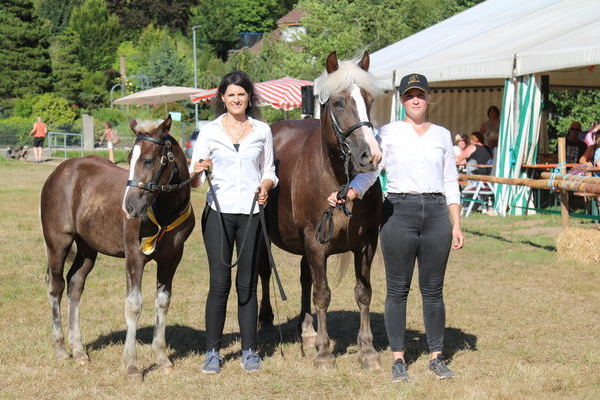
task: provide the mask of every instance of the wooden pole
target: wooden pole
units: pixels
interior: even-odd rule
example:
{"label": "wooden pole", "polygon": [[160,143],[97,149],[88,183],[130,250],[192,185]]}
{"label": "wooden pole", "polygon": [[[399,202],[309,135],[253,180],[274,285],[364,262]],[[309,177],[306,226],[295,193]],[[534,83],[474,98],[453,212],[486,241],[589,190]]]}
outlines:
{"label": "wooden pole", "polygon": [[[565,179],[574,181],[579,182],[591,183],[600,184],[600,177],[587,176],[577,175],[554,175],[554,180],[561,180]],[[547,179],[552,178],[553,174],[549,172],[543,172],[540,174],[542,178]]]}
{"label": "wooden pole", "polygon": [[[569,227],[569,197],[568,192],[563,190],[560,195],[561,205],[561,221],[564,228]],[[558,161],[560,165],[566,163],[566,138],[561,136],[558,140]],[[561,167],[560,171],[562,175],[566,174],[566,167]]]}
{"label": "wooden pole", "polygon": [[505,178],[483,175],[458,174],[461,180],[490,182],[503,184],[523,186],[539,189],[551,189],[552,186],[563,191],[573,191],[600,194],[600,183],[592,183],[576,180],[569,180],[555,179],[552,185],[549,179],[537,179],[515,178]]}

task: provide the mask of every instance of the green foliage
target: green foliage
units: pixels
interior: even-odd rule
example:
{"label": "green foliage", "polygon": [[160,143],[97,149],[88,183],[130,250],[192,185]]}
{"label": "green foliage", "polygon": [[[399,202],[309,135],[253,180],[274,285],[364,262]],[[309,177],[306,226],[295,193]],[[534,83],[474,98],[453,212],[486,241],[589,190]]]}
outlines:
{"label": "green foliage", "polygon": [[110,83],[115,76],[111,76],[109,71],[97,71],[93,72],[85,72],[81,84],[81,91],[79,95],[79,101],[82,106],[87,109],[92,109],[104,106],[106,106],[108,100]]}
{"label": "green foliage", "polygon": [[199,40],[209,43],[215,50],[216,54],[224,60],[227,55],[227,51],[234,48],[239,39],[239,32],[269,32],[275,29],[278,12],[285,11],[284,3],[274,0],[238,0],[234,2],[227,0],[200,0],[198,6],[191,9],[190,25],[198,25],[197,34]]}
{"label": "green foliage", "polygon": [[38,93],[48,89],[50,83],[49,78],[51,71],[47,47],[48,27],[34,12],[33,2],[29,0],[3,0],[0,4],[0,97],[6,98]]}
{"label": "green foliage", "polygon": [[551,147],[555,147],[555,138],[567,135],[569,127],[572,121],[577,121],[581,122],[583,131],[585,131],[591,128],[592,123],[600,120],[600,109],[597,104],[600,104],[600,90],[587,90],[575,89],[573,90],[554,90],[550,91],[550,101],[553,106],[553,110],[548,120],[548,131],[551,142]]}
{"label": "green foliage", "polygon": [[153,24],[163,27],[168,27],[171,31],[175,31],[179,30],[183,32],[188,25],[189,13],[190,8],[197,4],[197,0],[169,0],[165,1],[147,0],[107,0],[107,5],[110,12],[118,16],[122,28],[128,32],[128,37],[133,38],[136,33],[142,30],[147,26]]}
{"label": "green foliage", "polygon": [[81,64],[78,57],[78,50],[81,45],[78,35],[71,29],[67,28],[63,33],[57,36],[51,41],[50,54],[52,63],[54,86],[54,91],[59,95],[67,99],[72,102],[82,103],[79,98],[82,91],[82,87],[81,82],[87,71]]}
{"label": "green foliage", "polygon": [[22,97],[15,100],[13,110],[13,115],[17,117],[25,118],[29,118],[32,116],[34,103],[37,101],[37,97],[32,95],[28,95]]}
{"label": "green foliage", "polygon": [[109,122],[113,125],[126,122],[127,118],[118,108],[100,108],[93,111],[92,115],[94,118],[94,120],[100,122],[100,123]]}
{"label": "green foliage", "polygon": [[272,124],[279,121],[289,119],[300,119],[301,115],[301,109],[296,109],[289,111],[285,111],[268,106],[264,106],[266,107],[261,107],[261,119],[268,123],[268,124]]}
{"label": "green foliage", "polygon": [[78,52],[81,65],[91,71],[96,71],[106,69],[110,67],[120,40],[121,34],[119,22],[117,17],[108,13],[105,0],[86,0],[83,4],[73,8],[68,26],[78,37],[80,42]]}
{"label": "green foliage", "polygon": [[42,117],[42,120],[47,124],[49,128],[58,129],[71,126],[78,114],[72,106],[67,100],[52,93],[46,93],[38,97],[32,107],[32,115]]}
{"label": "green foliage", "polygon": [[52,34],[60,34],[68,24],[73,7],[80,4],[83,0],[38,0],[38,5],[37,9],[40,16],[48,20],[51,25],[50,29]]}
{"label": "green foliage", "polygon": [[31,131],[34,121],[30,118],[26,118],[18,116],[14,116],[0,120],[0,145],[24,145],[30,142],[29,132]]}

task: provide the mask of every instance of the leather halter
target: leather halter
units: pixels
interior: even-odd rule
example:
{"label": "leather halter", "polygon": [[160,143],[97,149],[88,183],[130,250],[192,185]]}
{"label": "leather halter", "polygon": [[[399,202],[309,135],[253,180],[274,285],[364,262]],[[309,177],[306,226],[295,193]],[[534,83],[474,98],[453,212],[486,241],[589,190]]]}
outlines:
{"label": "leather halter", "polygon": [[[175,162],[175,158],[172,149],[172,143],[176,140],[168,134],[165,139],[156,138],[148,136],[136,136],[136,142],[145,140],[164,147],[160,162],[160,167],[150,182],[143,182],[136,180],[128,180],[126,186],[134,187],[152,192],[169,192],[180,189],[189,183],[193,179],[195,175],[184,181],[178,184],[170,184],[175,177],[179,175],[179,168]],[[159,185],[158,182],[167,164],[172,164],[171,174],[167,183],[163,185]]]}

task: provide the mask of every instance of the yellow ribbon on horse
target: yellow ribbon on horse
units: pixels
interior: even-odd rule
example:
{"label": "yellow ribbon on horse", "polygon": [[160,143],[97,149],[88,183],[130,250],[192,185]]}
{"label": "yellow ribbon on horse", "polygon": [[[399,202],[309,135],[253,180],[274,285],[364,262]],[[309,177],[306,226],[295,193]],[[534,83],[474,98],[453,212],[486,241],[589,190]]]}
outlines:
{"label": "yellow ribbon on horse", "polygon": [[152,236],[142,238],[140,245],[140,250],[146,255],[150,255],[155,251],[156,245],[166,232],[170,231],[176,228],[182,224],[191,214],[192,210],[191,201],[187,206],[185,210],[170,224],[165,227],[161,227],[159,223],[154,214],[153,208],[151,207],[148,208],[147,214],[150,221],[158,227],[158,230],[156,234]]}

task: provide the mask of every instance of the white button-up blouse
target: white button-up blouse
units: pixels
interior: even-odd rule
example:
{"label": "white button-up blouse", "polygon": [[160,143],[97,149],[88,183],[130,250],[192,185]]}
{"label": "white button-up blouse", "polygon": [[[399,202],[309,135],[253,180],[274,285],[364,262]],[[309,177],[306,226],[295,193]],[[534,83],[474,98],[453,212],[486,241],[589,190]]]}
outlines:
{"label": "white button-up blouse", "polygon": [[[200,160],[211,158],[213,163],[212,172],[212,182],[222,213],[249,214],[253,198],[257,188],[264,179],[271,179],[276,187],[278,182],[273,161],[273,142],[271,130],[267,123],[248,117],[252,129],[240,143],[238,152],[223,127],[224,114],[202,127],[194,146],[190,166],[190,172],[193,173],[193,165]],[[212,193],[209,191],[207,195],[207,202],[212,209],[216,210]],[[258,213],[258,206],[255,206],[254,213]]]}
{"label": "white button-up blouse", "polygon": [[460,204],[460,194],[458,184],[458,175],[456,167],[450,132],[446,129],[440,126],[432,124],[428,130],[420,137],[409,122],[397,121],[386,125],[381,128],[378,135],[383,155],[378,171],[368,173],[358,174],[353,180],[350,185],[362,195],[376,179],[382,169],[386,170],[387,176],[387,189],[389,193],[441,193],[445,195],[447,204]]}

